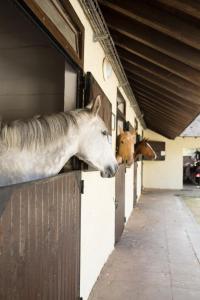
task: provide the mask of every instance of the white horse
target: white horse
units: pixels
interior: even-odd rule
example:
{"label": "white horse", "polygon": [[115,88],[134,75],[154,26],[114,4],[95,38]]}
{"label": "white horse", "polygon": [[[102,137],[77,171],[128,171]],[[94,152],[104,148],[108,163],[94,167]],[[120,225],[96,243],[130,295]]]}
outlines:
{"label": "white horse", "polygon": [[84,109],[76,110],[69,112],[55,114],[50,116],[36,117],[29,120],[21,121],[14,121],[10,123],[0,123],[0,186],[4,186],[38,179],[44,178],[58,174],[67,161],[74,155],[90,165],[101,171],[101,177],[111,177],[115,175],[118,165],[110,144],[107,129],[103,121],[98,115],[101,104],[100,95],[92,102],[90,106]]}

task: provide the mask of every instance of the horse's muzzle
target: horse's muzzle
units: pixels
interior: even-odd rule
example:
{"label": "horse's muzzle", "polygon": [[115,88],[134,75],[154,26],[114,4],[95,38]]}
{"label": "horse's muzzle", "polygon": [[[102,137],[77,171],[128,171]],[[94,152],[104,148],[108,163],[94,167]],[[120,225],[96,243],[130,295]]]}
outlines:
{"label": "horse's muzzle", "polygon": [[113,167],[109,166],[105,169],[106,170],[101,172],[101,176],[105,178],[109,178],[114,177],[118,169],[118,164],[117,164]]}

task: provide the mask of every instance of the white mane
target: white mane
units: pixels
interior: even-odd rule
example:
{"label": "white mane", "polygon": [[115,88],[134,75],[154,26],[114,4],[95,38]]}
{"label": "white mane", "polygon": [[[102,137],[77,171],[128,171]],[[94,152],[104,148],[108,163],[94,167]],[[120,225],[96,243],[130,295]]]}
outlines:
{"label": "white mane", "polygon": [[66,135],[68,131],[70,125],[77,126],[77,120],[87,113],[87,110],[76,110],[78,111],[67,112],[63,112],[47,116],[36,116],[30,119],[26,120],[18,120],[10,122],[11,123],[0,121],[0,151],[11,148],[15,148],[19,150],[27,149],[31,151],[45,146],[53,142]]}

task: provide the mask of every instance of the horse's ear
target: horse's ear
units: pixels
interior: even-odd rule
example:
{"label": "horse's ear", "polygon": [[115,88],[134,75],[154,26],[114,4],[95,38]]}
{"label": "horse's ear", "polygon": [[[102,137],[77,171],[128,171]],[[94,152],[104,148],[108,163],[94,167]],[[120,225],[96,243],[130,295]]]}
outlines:
{"label": "horse's ear", "polygon": [[144,144],[147,144],[149,139],[148,138],[144,138],[143,141]]}
{"label": "horse's ear", "polygon": [[91,111],[93,115],[97,115],[101,106],[101,97],[99,94],[93,102],[91,109]]}
{"label": "horse's ear", "polygon": [[120,127],[119,128],[120,135],[124,133],[123,129]]}
{"label": "horse's ear", "polygon": [[132,129],[130,132],[131,135],[134,136],[137,134],[137,130],[136,129]]}
{"label": "horse's ear", "polygon": [[91,102],[87,104],[86,108],[91,110],[91,109],[93,105],[93,102],[95,101],[89,101]]}

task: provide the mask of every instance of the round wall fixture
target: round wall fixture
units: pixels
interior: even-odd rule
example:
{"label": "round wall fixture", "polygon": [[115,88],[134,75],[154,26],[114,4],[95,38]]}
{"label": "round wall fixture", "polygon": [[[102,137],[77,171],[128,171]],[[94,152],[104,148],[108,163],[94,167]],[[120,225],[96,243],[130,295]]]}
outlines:
{"label": "round wall fixture", "polygon": [[109,79],[112,75],[112,67],[108,59],[105,57],[103,60],[103,76],[105,81]]}

